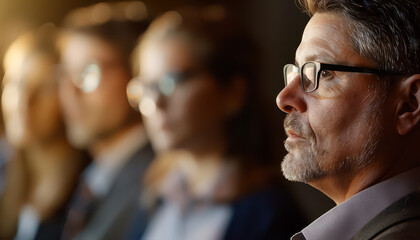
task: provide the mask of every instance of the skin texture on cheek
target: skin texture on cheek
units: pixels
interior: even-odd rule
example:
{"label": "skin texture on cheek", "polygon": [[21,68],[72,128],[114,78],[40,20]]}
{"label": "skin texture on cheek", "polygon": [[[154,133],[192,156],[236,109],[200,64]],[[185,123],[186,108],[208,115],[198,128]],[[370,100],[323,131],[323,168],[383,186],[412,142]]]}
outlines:
{"label": "skin texture on cheek", "polygon": [[[334,155],[341,153],[344,155],[348,149],[354,148],[353,143],[357,141],[358,133],[365,123],[362,120],[360,114],[363,108],[362,104],[357,97],[352,95],[351,93],[351,89],[344,88],[345,92],[350,94],[345,94],[343,92],[333,98],[320,100],[311,107],[310,106],[308,112],[309,118],[309,123],[315,133],[317,144],[324,147],[329,153],[336,152]],[[330,161],[339,160],[343,160],[341,159],[330,159]],[[362,127],[359,123],[362,123]]]}

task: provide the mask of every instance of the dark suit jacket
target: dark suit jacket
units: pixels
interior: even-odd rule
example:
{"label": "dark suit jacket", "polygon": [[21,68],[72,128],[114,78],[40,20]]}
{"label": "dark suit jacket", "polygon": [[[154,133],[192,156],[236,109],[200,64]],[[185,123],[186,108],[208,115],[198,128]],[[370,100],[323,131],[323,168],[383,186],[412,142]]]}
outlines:
{"label": "dark suit jacket", "polygon": [[402,198],[391,205],[380,213],[359,231],[352,239],[355,240],[395,240],[416,240],[420,239],[420,189]]}
{"label": "dark suit jacket", "polygon": [[121,239],[125,236],[131,220],[136,211],[138,204],[138,200],[141,193],[141,181],[147,168],[155,156],[149,143],[133,155],[117,176],[109,192],[106,197],[100,200],[93,213],[86,227],[77,239],[86,240],[109,240]]}
{"label": "dark suit jacket", "polygon": [[[306,224],[302,216],[300,211],[287,193],[282,188],[276,187],[262,190],[244,197],[232,205],[233,210],[233,214],[223,238],[225,240],[289,240],[291,236],[302,228]],[[147,224],[144,220],[147,213],[140,211],[134,221],[129,236],[125,239],[130,240],[140,240],[145,230]]]}
{"label": "dark suit jacket", "polygon": [[306,224],[302,217],[301,212],[291,198],[289,194],[279,187],[265,189],[245,197],[241,199],[233,205],[233,214],[223,239],[228,240],[289,240],[292,235],[297,232]]}

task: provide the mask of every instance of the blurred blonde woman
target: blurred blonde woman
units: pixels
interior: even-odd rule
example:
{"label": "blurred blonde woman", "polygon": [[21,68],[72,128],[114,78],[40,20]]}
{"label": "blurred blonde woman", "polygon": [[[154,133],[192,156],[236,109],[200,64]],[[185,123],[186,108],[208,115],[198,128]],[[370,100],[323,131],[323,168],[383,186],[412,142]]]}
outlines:
{"label": "blurred blonde woman", "polygon": [[26,33],[13,42],[7,51],[4,61],[5,76],[3,82],[2,106],[6,137],[15,151],[13,158],[7,163],[6,172],[5,191],[0,201],[0,239],[59,239],[61,232],[66,206],[77,181],[79,175],[86,161],[85,155],[71,147],[66,139],[60,111],[55,70],[58,58],[55,48],[55,28],[51,25],[46,25],[38,30]]}
{"label": "blurred blonde woman", "polygon": [[288,194],[279,183],[277,174],[279,167],[270,145],[272,141],[267,132],[261,108],[256,76],[257,54],[252,41],[234,22],[225,7],[219,6],[188,7],[179,11],[167,12],[153,22],[140,41],[137,52],[138,77],[131,82],[128,88],[128,95],[130,99],[139,101],[139,110],[143,114],[146,128],[153,146],[161,154],[149,170],[145,187],[149,190],[149,199],[143,198],[143,203],[156,207],[148,224],[136,223],[137,234],[132,234],[132,239],[158,240],[273,239],[288,239],[301,222],[299,213]]}

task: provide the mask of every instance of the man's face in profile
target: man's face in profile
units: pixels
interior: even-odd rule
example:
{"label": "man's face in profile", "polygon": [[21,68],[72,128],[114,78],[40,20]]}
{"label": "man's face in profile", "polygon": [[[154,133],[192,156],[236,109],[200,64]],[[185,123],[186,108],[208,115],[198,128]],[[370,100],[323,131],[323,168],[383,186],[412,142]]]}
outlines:
{"label": "man's face in profile", "polygon": [[[288,113],[284,125],[288,137],[284,144],[288,152],[282,164],[282,169],[286,178],[293,181],[312,182],[328,177],[343,177],[347,174],[351,174],[371,162],[381,136],[382,128],[381,114],[379,110],[383,104],[384,95],[375,81],[379,81],[376,75],[333,71],[321,72],[318,89],[313,92],[307,93],[302,90],[300,80],[297,78],[288,84],[277,97],[277,103],[280,109]],[[330,13],[316,13],[308,23],[303,34],[302,40],[296,52],[296,64],[299,68],[305,63],[309,61],[332,64],[376,68],[376,64],[372,61],[363,57],[356,53],[350,42],[349,26],[344,18]]]}

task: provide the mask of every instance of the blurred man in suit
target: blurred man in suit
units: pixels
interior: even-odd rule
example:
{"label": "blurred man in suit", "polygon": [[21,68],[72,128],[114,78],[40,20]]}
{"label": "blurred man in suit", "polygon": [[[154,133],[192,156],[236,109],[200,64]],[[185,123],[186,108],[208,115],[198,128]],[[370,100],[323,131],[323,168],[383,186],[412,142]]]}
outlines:
{"label": "blurred man in suit", "polygon": [[93,162],[84,173],[69,210],[64,231],[63,239],[122,239],[138,204],[138,199],[141,189],[141,180],[145,171],[153,156],[151,148],[147,140],[139,114],[130,107],[126,95],[126,86],[132,75],[130,64],[130,56],[139,36],[147,28],[145,6],[140,2],[101,3],[85,8],[74,10],[66,19],[61,44],[61,65],[60,96],[63,107],[68,137],[75,146],[87,149],[93,157]]}
{"label": "blurred man in suit", "polygon": [[322,216],[291,239],[420,239],[420,156],[418,148],[420,137],[420,1],[378,0],[363,1],[353,0],[308,0],[301,1],[311,17],[304,31],[301,43],[296,52],[295,64],[287,64],[284,69],[286,87],[277,96],[278,107],[287,114],[284,125],[288,137],[284,144],[288,152],[282,164],[283,173],[288,180],[305,182],[320,190],[336,202],[337,206]]}

